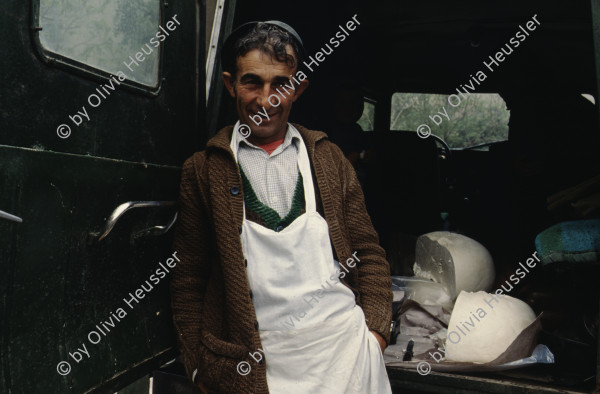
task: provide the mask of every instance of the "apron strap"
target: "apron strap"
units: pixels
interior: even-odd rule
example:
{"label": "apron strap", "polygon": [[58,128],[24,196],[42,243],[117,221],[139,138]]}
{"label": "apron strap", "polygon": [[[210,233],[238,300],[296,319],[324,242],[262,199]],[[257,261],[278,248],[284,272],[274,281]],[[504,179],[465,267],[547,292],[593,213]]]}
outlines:
{"label": "apron strap", "polygon": [[298,164],[303,180],[304,191],[306,207],[306,213],[312,213],[316,212],[316,202],[315,191],[313,181],[308,153],[304,142],[302,138],[300,138],[299,146],[298,159]]}

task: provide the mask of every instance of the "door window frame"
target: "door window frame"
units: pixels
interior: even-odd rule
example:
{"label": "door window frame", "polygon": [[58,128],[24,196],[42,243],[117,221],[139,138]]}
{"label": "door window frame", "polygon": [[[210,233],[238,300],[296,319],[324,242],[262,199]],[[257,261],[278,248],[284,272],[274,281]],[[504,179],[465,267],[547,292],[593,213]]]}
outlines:
{"label": "door window frame", "polygon": [[[32,40],[36,53],[41,61],[49,65],[87,79],[102,83],[109,81],[111,76],[117,76],[112,73],[102,70],[90,65],[51,51],[44,47],[40,39],[40,32],[43,28],[40,24],[40,0],[31,0],[31,18],[32,24],[30,29],[32,36]],[[158,48],[158,80],[156,86],[150,86],[128,79],[120,83],[120,87],[143,95],[155,97],[160,94],[164,80],[163,75],[164,53],[164,45],[165,41],[161,42]],[[165,16],[165,10],[166,4],[161,0],[159,0],[159,18],[157,27],[163,24]]]}

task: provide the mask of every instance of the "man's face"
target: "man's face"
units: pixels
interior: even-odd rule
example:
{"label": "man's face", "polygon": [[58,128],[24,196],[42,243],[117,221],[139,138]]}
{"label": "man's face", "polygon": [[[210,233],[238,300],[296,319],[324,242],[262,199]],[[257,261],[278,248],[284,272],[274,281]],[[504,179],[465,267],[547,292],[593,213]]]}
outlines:
{"label": "man's face", "polygon": [[[236,107],[239,119],[242,124],[247,124],[251,129],[251,133],[248,139],[251,143],[265,144],[284,138],[287,127],[287,123],[292,104],[300,95],[308,85],[308,80],[301,81],[299,86],[289,75],[295,76],[296,68],[281,62],[256,49],[237,59],[237,72],[235,78],[228,72],[223,72],[223,80],[232,97],[236,99]],[[292,48],[288,46],[288,53],[293,56]],[[289,94],[282,88],[284,84],[288,85],[287,90]],[[292,84],[295,90],[289,89]]]}

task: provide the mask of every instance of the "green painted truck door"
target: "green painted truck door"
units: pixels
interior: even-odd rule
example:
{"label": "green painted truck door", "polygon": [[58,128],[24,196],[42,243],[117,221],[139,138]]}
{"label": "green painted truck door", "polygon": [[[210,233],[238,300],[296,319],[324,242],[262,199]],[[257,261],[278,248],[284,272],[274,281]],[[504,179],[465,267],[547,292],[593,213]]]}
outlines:
{"label": "green painted truck door", "polygon": [[[6,40],[0,51],[0,262],[0,393],[61,393],[114,392],[177,355],[172,325],[168,287],[170,271],[177,269],[170,228],[175,217],[181,163],[202,145],[200,125],[204,123],[203,32],[198,24],[204,11],[204,2],[190,1],[167,3],[151,0],[136,0],[140,7],[115,13],[113,19],[128,18],[130,24],[140,23],[148,14],[144,8],[159,9],[156,32],[176,15],[179,23],[160,44],[153,75],[157,82],[137,76],[106,92],[102,88],[118,77],[107,65],[87,64],[84,58],[69,58],[69,48],[52,48],[39,36],[46,22],[39,15],[45,0],[5,1],[0,8],[0,32]],[[115,0],[102,0],[88,12],[105,12]],[[73,116],[85,106],[90,120],[81,121]],[[94,107],[88,97],[104,93],[102,104]],[[82,46],[103,34],[100,29],[81,42]],[[70,136],[58,135],[64,123],[70,127]],[[72,1],[55,0],[55,6],[68,6]],[[7,213],[22,218],[22,222],[7,219]],[[140,49],[152,37],[144,37],[139,44]],[[105,53],[118,51],[108,46]]]}

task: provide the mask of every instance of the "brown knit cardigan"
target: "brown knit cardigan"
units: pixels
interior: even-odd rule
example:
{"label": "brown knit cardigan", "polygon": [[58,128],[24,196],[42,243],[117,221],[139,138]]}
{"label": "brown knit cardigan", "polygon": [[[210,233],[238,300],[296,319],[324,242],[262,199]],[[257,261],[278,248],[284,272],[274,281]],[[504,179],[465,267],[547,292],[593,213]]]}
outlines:
{"label": "brown knit cardigan", "polygon": [[[262,348],[257,320],[246,272],[247,263],[243,255],[240,236],[243,212],[243,192],[240,174],[229,145],[233,126],[221,130],[208,142],[205,151],[197,152],[184,163],[179,198],[180,209],[178,223],[176,227],[174,247],[181,261],[172,272],[171,283],[172,311],[180,350],[189,378],[197,368],[199,380],[212,392],[237,393],[268,393],[265,362],[257,363],[248,354]],[[296,125],[307,147],[316,191],[320,196],[321,210],[327,222],[334,254],[339,261],[344,262],[355,252],[360,261],[341,281],[355,293],[356,302],[363,309],[369,329],[376,331],[389,343],[392,312],[392,296],[389,266],[366,210],[362,191],[352,167],[339,148],[328,140],[326,134]],[[237,365],[242,361],[249,362],[252,369],[248,375],[242,376],[237,371]]]}

